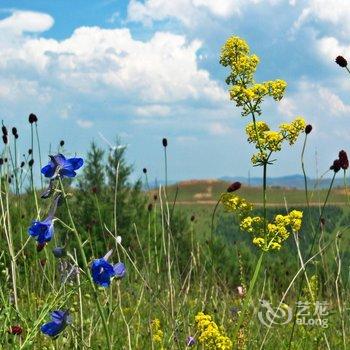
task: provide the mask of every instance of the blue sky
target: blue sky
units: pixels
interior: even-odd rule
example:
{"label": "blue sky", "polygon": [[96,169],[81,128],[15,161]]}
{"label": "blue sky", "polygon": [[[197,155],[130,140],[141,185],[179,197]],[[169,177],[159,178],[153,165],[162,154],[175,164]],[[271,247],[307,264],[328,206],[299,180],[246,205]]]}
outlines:
{"label": "blue sky", "polygon": [[[254,150],[246,141],[244,127],[249,120],[240,116],[240,112],[229,99],[224,81],[227,72],[218,62],[220,48],[230,35],[238,35],[247,40],[252,49],[261,59],[256,78],[260,80],[285,79],[288,84],[286,97],[278,103],[268,100],[263,105],[263,118],[274,128],[300,114],[314,126],[307,152],[307,165],[310,176],[327,169],[341,148],[347,150],[349,144],[350,114],[350,76],[333,62],[337,55],[350,56],[350,2],[345,0],[161,0],[37,1],[2,1],[0,13],[0,112],[7,126],[17,126],[21,134],[21,145],[24,150],[29,139],[27,117],[32,111],[38,115],[44,156],[50,144],[54,146],[63,138],[71,154],[84,154],[93,139],[103,146],[107,145],[100,135],[112,142],[117,135],[128,145],[128,160],[135,165],[135,177],[141,175],[143,166],[148,168],[150,178],[163,178],[162,137],[169,139],[169,177],[176,180],[194,178],[213,178],[224,176],[260,175],[260,169],[251,167],[250,158]],[[270,169],[270,176],[301,173],[300,160],[301,142],[292,148],[282,152],[277,156],[278,162]]]}

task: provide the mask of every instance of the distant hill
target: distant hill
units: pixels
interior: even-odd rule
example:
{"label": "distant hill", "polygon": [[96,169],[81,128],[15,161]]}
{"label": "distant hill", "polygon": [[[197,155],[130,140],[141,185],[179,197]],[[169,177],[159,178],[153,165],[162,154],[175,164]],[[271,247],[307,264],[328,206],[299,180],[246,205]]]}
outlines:
{"label": "distant hill", "polygon": [[[258,206],[262,204],[262,193],[261,178],[250,179],[250,186],[247,185],[248,180],[242,177],[232,178],[228,177],[224,179],[199,179],[181,181],[174,184],[169,184],[167,188],[167,197],[170,202],[175,201],[179,204],[184,205],[202,205],[215,206],[222,193],[226,192],[229,185],[234,181],[239,181],[243,184],[237,193],[252,203]],[[305,193],[303,186],[302,177],[298,176],[299,183],[291,176],[292,181],[284,178],[276,179],[270,179],[267,194],[270,206],[283,206],[287,203],[294,206],[301,207],[305,205]],[[309,179],[309,199],[311,205],[319,205],[324,202],[328,191],[324,188],[320,188],[316,191],[313,190],[311,183],[316,183]],[[342,188],[334,188],[329,197],[328,204],[343,205],[347,203],[346,189]],[[149,192],[151,199],[157,193],[157,189],[153,188]],[[322,184],[325,186],[327,180]]]}
{"label": "distant hill", "polygon": [[[288,175],[280,177],[268,177],[267,182],[268,186],[288,188],[304,189],[304,179],[303,175],[297,174],[293,175]],[[221,182],[230,183],[238,181],[247,186],[257,187],[262,185],[262,177],[253,177],[249,178],[245,177],[240,177],[224,176],[217,179],[216,180]],[[329,187],[332,178],[326,178],[319,180],[308,178],[307,177],[308,187],[311,191],[315,186],[319,189],[325,189]],[[183,181],[169,180],[168,182],[168,186],[179,184],[193,183],[197,182],[216,181],[212,179],[204,179],[202,180],[187,180]],[[335,179],[333,187],[344,187],[344,181],[342,175],[344,174],[339,174],[338,178]],[[149,187],[152,189],[158,188],[160,185],[164,186],[165,184],[163,180],[157,180],[149,183]],[[144,187],[146,190],[147,188],[145,185]],[[349,186],[350,188],[350,181]]]}
{"label": "distant hill", "polygon": [[[290,175],[279,177],[271,177],[267,179],[268,186],[280,187],[287,188],[291,188],[304,189],[304,179],[303,175],[296,174],[294,175]],[[226,182],[240,181],[243,184],[250,186],[261,186],[262,182],[262,177],[254,177],[250,178],[244,177],[232,177],[226,176],[219,179]],[[311,189],[315,187],[315,186],[320,189],[324,189],[329,187],[331,182],[331,178],[326,178],[319,180],[307,178],[308,186]],[[343,187],[344,184],[343,179],[340,175],[335,181],[333,187]]]}

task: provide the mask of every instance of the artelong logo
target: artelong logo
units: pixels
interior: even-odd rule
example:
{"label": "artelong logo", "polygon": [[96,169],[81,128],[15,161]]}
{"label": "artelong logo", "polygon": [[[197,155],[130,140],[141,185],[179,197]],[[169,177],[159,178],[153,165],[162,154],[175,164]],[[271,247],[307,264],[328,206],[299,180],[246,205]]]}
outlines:
{"label": "artelong logo", "polygon": [[[324,301],[315,301],[315,303],[311,303],[306,301],[298,301],[296,304],[296,324],[306,326],[319,326],[323,328],[328,328],[328,319],[324,317],[328,316],[328,302]],[[292,321],[294,313],[291,307],[283,303],[277,307],[272,307],[270,302],[260,298],[260,309],[258,313],[258,318],[261,323],[267,327],[271,327],[277,325],[283,325]]]}
{"label": "artelong logo", "polygon": [[292,319],[293,315],[293,310],[289,307],[282,307],[282,306],[275,308],[272,307],[269,301],[260,298],[259,302],[262,309],[258,313],[258,317],[260,322],[265,326],[270,327],[273,325],[281,325],[289,323]]}

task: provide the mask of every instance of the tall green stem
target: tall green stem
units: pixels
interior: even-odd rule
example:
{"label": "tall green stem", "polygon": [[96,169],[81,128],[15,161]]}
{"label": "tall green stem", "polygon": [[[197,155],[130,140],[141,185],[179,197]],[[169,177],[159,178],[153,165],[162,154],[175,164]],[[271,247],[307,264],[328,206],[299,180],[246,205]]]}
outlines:
{"label": "tall green stem", "polygon": [[[318,221],[318,227],[320,227],[322,217],[331,192],[331,190],[333,186],[336,174],[336,172],[334,172],[329,188],[327,192],[326,198],[323,204],[320,215]],[[294,311],[293,320],[293,324],[291,333],[289,341],[288,350],[292,349],[291,348],[292,343],[295,329],[296,321],[296,314],[297,310]],[[315,230],[313,236],[313,238],[311,246],[308,255],[307,260],[309,260],[312,255],[312,253],[316,240],[317,234],[320,230]],[[303,274],[301,278],[297,296],[297,302],[299,302],[300,295],[304,284],[304,280],[305,274]]]}
{"label": "tall green stem", "polygon": [[91,276],[85,253],[82,242],[77,230],[72,216],[69,207],[68,202],[61,179],[59,179],[61,187],[62,192],[70,221],[75,238],[78,244],[78,248],[83,262],[84,268],[90,284],[92,288],[95,298],[98,309],[102,322],[104,330],[107,343],[107,348],[110,350],[112,349],[109,332],[107,325],[106,319],[100,302],[98,298],[98,294],[94,283]]}
{"label": "tall green stem", "polygon": [[252,295],[253,290],[261,268],[262,262],[265,252],[262,252],[256,265],[254,273],[251,281],[250,282],[249,288],[244,300],[243,306],[238,319],[236,327],[235,327],[233,340],[236,344],[238,333],[243,322],[245,315],[246,312],[249,305],[249,302]]}

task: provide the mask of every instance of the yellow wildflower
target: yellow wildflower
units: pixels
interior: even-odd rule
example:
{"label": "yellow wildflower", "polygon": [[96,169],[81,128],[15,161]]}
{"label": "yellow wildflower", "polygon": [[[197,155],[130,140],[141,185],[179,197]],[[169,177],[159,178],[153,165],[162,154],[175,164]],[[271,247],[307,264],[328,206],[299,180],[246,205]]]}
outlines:
{"label": "yellow wildflower", "polygon": [[300,230],[302,219],[302,212],[294,210],[285,216],[280,214],[276,215],[273,222],[266,222],[266,229],[265,227],[263,218],[259,216],[252,217],[248,216],[243,219],[240,224],[241,229],[253,235],[253,243],[265,251],[274,250],[279,250],[281,247],[281,243],[289,237],[291,231],[296,231]]}
{"label": "yellow wildflower", "polygon": [[225,210],[229,212],[233,212],[237,211],[241,216],[245,216],[247,212],[251,211],[253,207],[252,204],[247,201],[243,198],[239,197],[239,196],[232,193],[223,193],[221,197],[221,202],[224,206]]}
{"label": "yellow wildflower", "polygon": [[274,131],[266,131],[265,133],[264,131],[264,136],[266,147],[268,150],[273,151],[280,151],[281,149],[281,143],[283,139],[283,135],[281,133]]}
{"label": "yellow wildflower", "polygon": [[277,101],[282,99],[286,88],[287,87],[287,83],[283,80],[277,79],[278,80],[270,81],[266,82],[265,84],[268,90],[268,94],[272,97]]}
{"label": "yellow wildflower", "polygon": [[284,123],[280,125],[280,129],[283,136],[289,140],[289,144],[291,145],[295,143],[300,133],[304,132],[306,125],[306,124],[305,120],[301,117],[296,117],[295,120],[288,124],[289,123]]}
{"label": "yellow wildflower", "polygon": [[233,344],[231,340],[225,335],[224,330],[219,328],[210,315],[207,315],[200,311],[195,317],[196,326],[198,334],[199,334],[198,338],[198,342],[205,345],[205,349],[210,350],[227,350],[232,349]]}
{"label": "yellow wildflower", "polygon": [[294,210],[289,213],[290,224],[292,228],[293,231],[299,231],[301,227],[303,214],[301,211]]}
{"label": "yellow wildflower", "polygon": [[161,329],[160,319],[155,319],[151,321],[151,325],[152,341],[156,343],[161,343],[163,339],[163,332]]}

